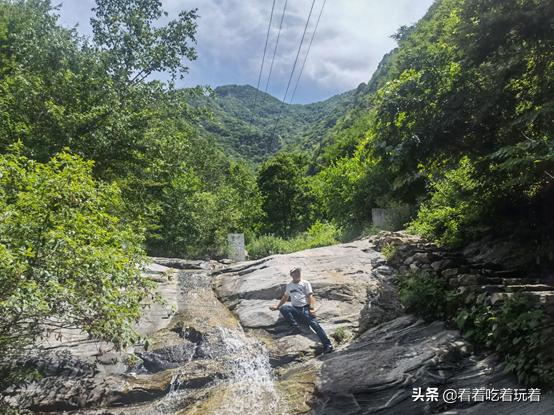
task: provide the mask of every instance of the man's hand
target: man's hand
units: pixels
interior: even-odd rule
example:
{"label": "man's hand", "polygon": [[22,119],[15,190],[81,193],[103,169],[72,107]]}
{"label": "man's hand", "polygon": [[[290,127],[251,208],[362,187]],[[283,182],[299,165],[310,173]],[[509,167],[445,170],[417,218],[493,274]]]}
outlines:
{"label": "man's hand", "polygon": [[309,312],[310,316],[315,317],[316,317],[316,310],[314,309],[309,309]]}
{"label": "man's hand", "polygon": [[269,307],[270,310],[275,311],[279,309],[279,307],[275,305],[273,305]]}

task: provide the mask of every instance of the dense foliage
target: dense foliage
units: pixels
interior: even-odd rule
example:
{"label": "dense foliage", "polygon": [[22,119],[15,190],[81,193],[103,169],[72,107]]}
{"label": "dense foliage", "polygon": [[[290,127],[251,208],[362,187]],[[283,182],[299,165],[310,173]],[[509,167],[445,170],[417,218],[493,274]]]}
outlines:
{"label": "dense foliage", "polygon": [[140,273],[144,258],[140,238],[132,224],[119,219],[123,205],[119,189],[115,185],[99,183],[91,175],[93,163],[67,153],[60,153],[45,164],[20,156],[17,151],[0,157],[0,209],[2,216],[0,224],[0,309],[2,320],[0,327],[0,349],[3,357],[19,352],[21,347],[43,334],[44,327],[78,327],[93,336],[121,344],[132,342],[136,337],[133,326],[140,316],[141,302],[149,293],[150,282]]}
{"label": "dense foliage", "polygon": [[294,237],[287,239],[273,235],[262,235],[251,240],[246,247],[250,258],[255,259],[277,254],[283,254],[324,246],[337,244],[341,235],[340,229],[334,225],[329,223],[322,223],[317,221],[304,232],[299,233]]}
{"label": "dense foliage", "polygon": [[196,11],[182,12],[177,19],[160,26],[158,22],[164,12],[156,1],[98,0],[92,24],[94,35],[92,42],[81,38],[74,31],[60,27],[48,0],[1,2],[0,35],[2,39],[0,90],[0,150],[19,140],[23,142],[23,153],[30,158],[45,162],[65,147],[87,159],[94,160],[95,178],[120,185],[125,203],[125,217],[141,219],[146,229],[146,245],[151,253],[161,255],[194,256],[218,253],[225,254],[224,234],[237,229],[249,231],[255,227],[260,211],[254,174],[241,163],[231,161],[208,138],[199,136],[195,124],[206,115],[186,104],[204,94],[200,88],[178,91],[158,81],[145,81],[149,74],[164,69],[174,76],[185,71],[184,59],[194,59]]}
{"label": "dense foliage", "polygon": [[195,59],[196,11],[183,12],[168,22],[159,1],[97,0],[92,22],[93,38],[86,39],[58,24],[56,11],[48,0],[0,0],[0,227],[1,309],[3,318],[0,330],[0,358],[19,352],[43,333],[46,325],[79,327],[93,336],[122,345],[136,340],[133,327],[151,287],[140,273],[145,248],[149,254],[184,256],[226,256],[226,233],[237,230],[254,232],[263,213],[255,176],[244,163],[232,161],[195,127],[203,113],[187,104],[205,92],[199,88],[176,92],[170,82],[148,81],[150,74],[164,70],[174,78],[186,72],[186,60]]}
{"label": "dense foliage", "polygon": [[368,85],[366,100],[338,121],[317,166],[320,171],[313,179],[324,218],[338,221],[363,222],[369,220],[370,207],[386,207],[401,203],[422,204],[413,226],[414,230],[447,245],[458,246],[487,232],[519,239],[530,245],[531,263],[551,261],[553,224],[551,214],[554,198],[554,144],[553,140],[554,56],[554,4],[550,1],[526,0],[493,1],[483,0],[439,0],[433,5],[426,16],[413,27],[401,29],[395,36],[400,46],[385,59],[380,70]]}
{"label": "dense foliage", "polygon": [[446,282],[435,274],[422,272],[413,272],[400,276],[399,283],[400,298],[407,311],[417,314],[428,320],[441,319],[460,329],[466,337],[479,347],[492,349],[505,359],[507,370],[513,371],[524,384],[532,386],[542,385],[550,388],[554,383],[554,356],[552,352],[554,328],[552,319],[537,302],[519,293],[513,294],[504,301],[500,307],[491,305],[488,301],[485,293],[463,296],[457,291],[448,286]]}
{"label": "dense foliage", "polygon": [[258,184],[263,200],[262,207],[265,213],[264,230],[270,233],[274,233],[283,237],[291,235],[305,228],[309,221],[309,216],[305,175],[306,161],[300,154],[280,153],[266,162],[259,168],[258,179]]}

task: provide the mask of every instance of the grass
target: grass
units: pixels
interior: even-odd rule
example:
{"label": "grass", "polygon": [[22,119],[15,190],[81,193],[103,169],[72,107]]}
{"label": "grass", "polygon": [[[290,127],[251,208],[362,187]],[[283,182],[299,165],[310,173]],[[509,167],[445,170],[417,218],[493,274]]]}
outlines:
{"label": "grass", "polygon": [[248,253],[251,259],[255,259],[276,254],[284,254],[317,247],[332,245],[339,243],[340,229],[334,225],[329,223],[316,222],[305,232],[301,233],[293,238],[287,239],[272,235],[263,235],[251,241],[247,246]]}

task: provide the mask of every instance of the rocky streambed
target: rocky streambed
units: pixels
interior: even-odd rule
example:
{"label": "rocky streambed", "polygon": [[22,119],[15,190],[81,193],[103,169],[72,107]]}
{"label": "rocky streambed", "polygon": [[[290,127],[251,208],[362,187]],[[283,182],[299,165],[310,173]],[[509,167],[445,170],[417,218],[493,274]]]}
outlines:
{"label": "rocky streambed", "polygon": [[[54,333],[27,362],[45,374],[41,380],[12,387],[3,393],[5,399],[24,413],[118,414],[342,414],[382,413],[387,414],[463,413],[550,414],[554,408],[553,395],[543,393],[539,402],[446,402],[432,398],[414,400],[414,390],[497,388],[523,389],[492,354],[476,354],[458,332],[446,329],[441,322],[427,323],[403,312],[394,286],[395,272],[367,240],[310,250],[225,267],[219,263],[156,258],[148,271],[165,303],[148,306],[138,328],[146,341],[119,353],[108,344],[87,339],[81,332],[66,330]],[[335,337],[336,352],[321,356],[317,337],[307,327],[302,334],[292,335],[279,314],[267,308],[281,296],[292,266],[302,266],[304,278],[312,283],[319,305],[318,318],[328,334]]]}

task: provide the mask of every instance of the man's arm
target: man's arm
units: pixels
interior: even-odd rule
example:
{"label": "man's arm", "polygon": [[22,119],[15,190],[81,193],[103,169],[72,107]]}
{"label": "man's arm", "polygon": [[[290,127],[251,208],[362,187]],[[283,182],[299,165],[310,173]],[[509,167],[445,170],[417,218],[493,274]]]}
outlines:
{"label": "man's arm", "polygon": [[282,305],[288,301],[289,295],[290,294],[285,293],[282,297],[279,302],[276,306],[269,306],[270,310],[274,311],[279,309]]}

